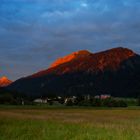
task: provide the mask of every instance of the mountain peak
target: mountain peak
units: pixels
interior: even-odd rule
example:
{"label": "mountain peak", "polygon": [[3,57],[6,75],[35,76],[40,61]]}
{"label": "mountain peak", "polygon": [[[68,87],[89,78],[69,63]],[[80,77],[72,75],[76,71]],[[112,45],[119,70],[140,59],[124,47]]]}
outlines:
{"label": "mountain peak", "polygon": [[113,48],[109,50],[108,50],[104,52],[109,52],[112,53],[110,52],[115,53],[117,54],[120,55],[122,54],[123,55],[127,55],[129,57],[136,55],[135,54],[133,51],[127,48],[119,47],[115,48]]}
{"label": "mountain peak", "polygon": [[0,78],[1,80],[5,80],[9,79],[5,76],[4,76]]}
{"label": "mountain peak", "polygon": [[115,48],[104,51],[97,53],[92,53],[86,50],[82,50],[75,52],[72,53],[68,55],[58,59],[47,69],[34,74],[27,77],[33,78],[46,75],[49,74],[54,73],[58,75],[61,75],[67,73],[72,73],[80,71],[83,71],[89,73],[89,72],[94,73],[94,72],[96,73],[99,71],[104,71],[108,69],[108,70],[113,71],[119,69],[121,64],[125,61],[137,55],[131,50],[126,48],[120,47],[116,47],[118,48]]}
{"label": "mountain peak", "polygon": [[74,52],[68,55],[61,58],[59,58],[52,64],[51,64],[50,68],[51,68],[55,67],[64,63],[66,63],[72,60],[80,57],[84,57],[84,56],[92,54],[93,53],[88,52],[90,51],[84,50],[79,50],[81,51]]}
{"label": "mountain peak", "polygon": [[81,51],[73,52],[77,55],[87,55],[88,53],[88,55],[92,53],[87,50],[79,50]]}
{"label": "mountain peak", "polygon": [[0,78],[0,87],[4,87],[9,85],[13,82],[6,77],[6,76],[4,76]]}
{"label": "mountain peak", "polygon": [[[102,61],[105,63],[101,65],[103,65],[107,64],[112,63],[112,65],[118,64],[118,65],[123,61],[131,57],[136,55],[133,51],[127,48],[119,47],[116,48],[110,49],[102,52],[96,53],[94,54],[86,50],[82,50],[75,52],[72,53],[68,55],[58,59],[52,64],[50,68],[54,68],[55,67],[63,64],[72,61],[80,60],[82,62],[78,62],[78,64],[82,65],[81,63],[85,62],[85,63],[89,62],[90,64],[91,60],[90,61],[91,57],[93,61],[91,62],[94,64],[100,61]],[[102,64],[97,64],[98,66]],[[87,62],[87,58],[89,58],[88,60]],[[95,61],[96,58],[96,62]]]}

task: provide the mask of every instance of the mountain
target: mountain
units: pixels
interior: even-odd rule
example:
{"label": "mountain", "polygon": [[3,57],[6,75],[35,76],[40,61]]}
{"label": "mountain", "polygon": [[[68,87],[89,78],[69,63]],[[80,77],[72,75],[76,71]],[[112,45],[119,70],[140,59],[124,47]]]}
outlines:
{"label": "mountain", "polygon": [[5,87],[11,84],[12,82],[12,81],[8,79],[8,78],[4,76],[5,77],[1,77],[0,80],[0,87]]}
{"label": "mountain", "polygon": [[84,95],[88,94],[92,95],[107,94],[111,94],[112,96],[127,97],[135,97],[139,95],[140,91],[140,56],[132,51],[126,48],[118,47],[120,48],[116,48],[101,52],[95,54],[87,51],[87,50],[78,51],[71,54],[62,58],[57,59],[48,69],[39,72],[24,78],[22,78],[16,81],[9,86],[8,85],[8,89],[12,90],[16,90],[20,92],[25,93],[26,95],[35,97],[42,96],[52,96],[57,95],[62,96],[77,95]]}

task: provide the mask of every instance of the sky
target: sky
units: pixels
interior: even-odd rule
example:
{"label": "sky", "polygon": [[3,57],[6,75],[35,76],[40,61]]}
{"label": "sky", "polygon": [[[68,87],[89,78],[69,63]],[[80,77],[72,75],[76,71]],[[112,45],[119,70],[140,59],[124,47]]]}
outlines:
{"label": "sky", "polygon": [[88,50],[94,53],[97,52],[108,49],[121,46],[129,48],[136,52],[140,54],[140,0],[0,0],[0,76],[7,76],[10,80],[15,80],[20,78],[34,73],[43,69],[47,69],[52,62],[58,58],[73,52],[80,50]]}

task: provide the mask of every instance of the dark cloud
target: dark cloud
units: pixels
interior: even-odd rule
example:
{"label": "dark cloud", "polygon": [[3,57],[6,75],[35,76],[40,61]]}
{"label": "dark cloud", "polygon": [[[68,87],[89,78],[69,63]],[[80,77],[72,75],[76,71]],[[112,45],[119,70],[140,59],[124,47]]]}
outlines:
{"label": "dark cloud", "polygon": [[118,1],[110,0],[19,0],[1,0],[0,3],[0,71],[0,76],[5,75],[9,76],[12,79],[16,79],[20,77],[28,75],[39,70],[47,68],[56,58],[81,49],[87,49],[94,52],[103,50],[114,47],[121,46],[127,47],[133,50],[140,54],[140,22],[139,18],[140,12],[140,0],[116,0]]}

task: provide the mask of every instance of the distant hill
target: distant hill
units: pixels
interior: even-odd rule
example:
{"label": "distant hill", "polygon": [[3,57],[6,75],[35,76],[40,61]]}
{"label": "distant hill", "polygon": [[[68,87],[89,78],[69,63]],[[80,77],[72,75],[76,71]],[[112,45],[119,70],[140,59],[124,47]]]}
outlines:
{"label": "distant hill", "polygon": [[12,90],[16,90],[20,92],[25,93],[26,95],[35,97],[42,96],[54,96],[58,95],[62,96],[77,95],[84,95],[88,94],[92,95],[109,94],[113,96],[122,97],[134,97],[139,96],[140,92],[140,56],[132,51],[126,48],[118,47],[120,48],[116,48],[94,54],[85,50],[75,52],[67,56],[58,59],[47,69],[34,74],[24,78],[22,78],[16,81],[9,86],[8,85],[8,89]]}
{"label": "distant hill", "polygon": [[0,78],[0,87],[5,87],[11,84],[12,82],[12,81],[8,79],[8,78],[4,76],[5,77]]}

